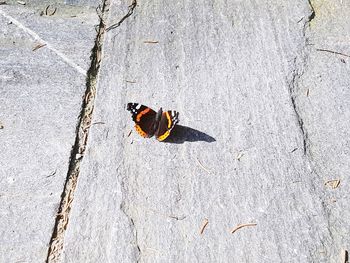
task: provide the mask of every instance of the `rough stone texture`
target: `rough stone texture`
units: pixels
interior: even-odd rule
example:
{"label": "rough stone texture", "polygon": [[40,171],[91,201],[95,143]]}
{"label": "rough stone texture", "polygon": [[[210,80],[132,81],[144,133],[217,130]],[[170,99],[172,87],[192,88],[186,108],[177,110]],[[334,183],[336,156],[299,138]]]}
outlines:
{"label": "rough stone texture", "polygon": [[[17,5],[1,5],[0,8],[0,83],[0,121],[4,127],[0,132],[0,262],[44,262],[47,256],[48,244],[51,238],[58,206],[60,202],[62,190],[66,178],[71,149],[74,142],[77,122],[85,89],[85,73],[88,69],[90,52],[95,35],[93,24],[97,22],[95,9],[82,9],[86,14],[84,18],[62,18],[63,7],[53,16],[40,16],[37,8]],[[44,41],[47,45],[35,51],[31,49]]]}
{"label": "rough stone texture", "polygon": [[[297,92],[300,114],[304,121],[308,137],[308,157],[315,173],[323,181],[340,179],[340,187],[335,190],[328,187],[324,193],[323,200],[324,209],[327,215],[329,234],[331,238],[330,251],[334,250],[334,256],[331,262],[341,262],[336,257],[342,247],[350,251],[350,211],[349,207],[350,195],[349,189],[350,155],[350,73],[350,25],[347,21],[350,8],[350,1],[341,1],[337,3],[330,1],[311,1],[316,14],[310,25],[309,42],[311,51],[305,72],[302,77],[301,84]],[[345,54],[346,56],[323,51],[317,51],[317,49],[324,49]],[[308,90],[309,95],[305,96]]]}
{"label": "rough stone texture", "polygon": [[[91,8],[58,4],[51,4],[47,12],[49,13],[54,11],[54,8],[57,8],[53,16],[43,15],[48,4],[41,3],[41,5],[35,5],[19,6],[7,5],[1,6],[2,10],[8,15],[15,18],[20,17],[20,21],[23,26],[28,28],[36,33],[42,39],[49,43],[62,54],[70,58],[75,63],[86,71],[90,64],[89,54],[90,55],[93,37],[97,34],[96,33],[94,28],[97,23],[97,16],[95,8]],[[40,43],[41,41],[36,40],[36,43]]]}
{"label": "rough stone texture", "polygon": [[[314,16],[309,1],[178,1],[170,3],[163,1],[139,2],[134,13],[120,27],[109,32],[98,88],[94,121],[105,123],[92,127],[87,155],[84,159],[66,239],[65,262],[99,261],[104,262],[294,262],[338,262],[341,249],[349,249],[347,221],[349,216],[333,218],[349,208],[349,196],[346,190],[348,169],[344,164],[349,158],[348,135],[337,142],[332,159],[325,161],[323,152],[343,135],[339,128],[321,125],[324,132],[313,135],[320,127],[320,120],[326,122],[337,113],[341,115],[341,127],[349,127],[348,108],[348,58],[345,64],[333,55],[317,53],[309,43],[327,34]],[[154,140],[144,140],[134,133],[128,138],[132,123],[123,105],[130,101],[140,102],[155,108],[163,107],[180,111],[181,123],[215,138],[215,142],[208,143],[205,136],[194,137],[194,133],[179,132],[172,141],[177,143],[159,143]],[[304,91],[316,77],[314,70],[325,72],[328,83],[317,96],[312,89],[308,98]],[[342,82],[343,96],[337,101],[337,92],[333,91],[335,97],[331,100],[325,89],[331,85],[333,78]],[[324,187],[324,180],[334,176],[342,180],[339,188],[332,190]],[[126,14],[117,1],[111,8],[111,21]],[[316,67],[332,57],[343,71],[335,74],[330,66]],[[256,227],[244,228],[231,235],[229,231],[238,223],[257,223]],[[319,119],[309,109],[314,97],[319,106]],[[198,232],[206,217],[209,222],[202,235]],[[333,203],[329,198],[329,192],[335,193],[340,202]],[[338,174],[331,174],[322,168],[325,163],[329,169],[337,169]],[[336,156],[342,154],[342,166]],[[332,133],[332,139],[327,141],[327,133]],[[143,41],[159,41],[154,45]],[[341,24],[334,20],[333,28]],[[342,27],[348,34],[349,28]],[[343,45],[343,51],[350,47]]]}
{"label": "rough stone texture", "polygon": [[25,0],[21,1],[15,0],[6,0],[5,2],[12,5],[23,6],[23,3],[25,3],[25,6],[32,8],[37,8],[42,7],[46,8],[48,4],[52,8],[56,7],[71,8],[75,6],[78,7],[80,12],[82,12],[84,8],[95,7],[97,7],[101,2],[102,1],[94,0]]}
{"label": "rough stone texture", "polygon": [[[333,51],[350,55],[348,18],[350,4],[345,1],[314,0],[212,1],[158,1],[139,1],[132,15],[124,20],[121,26],[108,32],[104,44],[104,53],[97,89],[95,109],[86,152],[83,160],[64,242],[63,262],[339,262],[342,249],[350,250],[349,222],[350,218],[349,169],[350,86],[349,57],[329,52]],[[41,261],[45,258],[66,173],[84,86],[84,77],[45,48],[36,51],[41,57],[32,60],[30,37],[14,26],[1,29],[8,47],[0,51],[11,59],[1,61],[0,120],[5,126],[0,132],[5,151],[0,151],[0,165],[5,168],[0,174],[0,206],[1,216],[0,261]],[[166,143],[143,139],[134,130],[130,115],[125,109],[126,102],[140,102],[156,109],[160,107],[180,111],[180,125]],[[60,41],[56,48],[85,69],[88,64],[86,44],[77,52],[61,45],[67,41]],[[120,21],[127,13],[130,2],[112,1],[107,25]],[[48,38],[62,35],[72,46],[74,37],[58,31],[46,34]],[[240,229],[231,235],[230,230],[240,223],[254,223],[258,225]],[[39,30],[46,32],[37,21],[17,16]],[[340,185],[333,189],[324,182],[340,178]],[[27,45],[13,47],[11,42],[14,35]],[[44,70],[55,64],[55,73],[50,71],[43,77]],[[81,26],[92,33],[92,22]],[[208,224],[201,235],[200,229],[207,218]],[[76,25],[67,22],[74,32]],[[55,169],[57,174],[47,178]],[[7,12],[17,13],[10,7]]]}

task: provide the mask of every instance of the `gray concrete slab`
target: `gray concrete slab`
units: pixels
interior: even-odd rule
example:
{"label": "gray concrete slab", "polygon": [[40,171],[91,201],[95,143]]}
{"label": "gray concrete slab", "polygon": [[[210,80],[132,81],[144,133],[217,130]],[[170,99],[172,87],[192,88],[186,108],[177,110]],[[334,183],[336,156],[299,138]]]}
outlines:
{"label": "gray concrete slab", "polygon": [[[331,182],[325,185],[323,201],[324,208],[327,213],[328,223],[328,230],[332,238],[332,246],[336,249],[335,253],[350,246],[350,225],[349,221],[350,211],[349,173],[350,169],[350,133],[349,129],[350,123],[350,41],[350,26],[347,22],[350,6],[349,1],[342,1],[336,4],[325,1],[312,1],[316,16],[311,22],[309,33],[310,56],[305,72],[302,76],[298,90],[298,107],[305,124],[307,135],[308,156],[314,171],[324,183]],[[340,182],[339,187],[332,189],[333,180]],[[340,262],[334,260],[331,262]]]}
{"label": "gray concrete slab", "polygon": [[[307,1],[203,1],[199,2],[179,1],[170,3],[165,1],[138,2],[134,12],[119,28],[109,31],[105,48],[105,54],[99,80],[94,121],[102,123],[92,127],[88,150],[83,162],[65,242],[65,262],[255,262],[338,262],[341,249],[348,249],[349,245],[344,235],[347,217],[339,221],[341,234],[332,230],[330,215],[325,203],[328,199],[323,177],[315,169],[316,164],[323,161],[322,150],[315,150],[320,159],[313,159],[310,144],[317,145],[315,149],[324,149],[325,137],[313,138],[310,133],[319,127],[319,120],[301,104],[300,91],[311,78],[306,76],[314,57],[322,55],[310,50],[309,41],[310,35],[309,24],[313,17],[312,8]],[[128,136],[133,125],[124,105],[128,102],[141,102],[156,109],[160,107],[180,111],[180,124],[198,130],[194,132],[186,128],[179,129],[172,139],[172,144],[143,139],[134,131]],[[109,23],[126,14],[117,1],[112,4]],[[255,227],[242,228],[231,235],[230,230],[239,223],[256,223]],[[348,209],[349,198],[344,189],[340,209]],[[342,170],[345,178],[347,169],[334,159],[327,164]],[[338,80],[347,73],[347,65],[338,64],[345,68],[336,75]],[[319,94],[319,102],[329,99],[328,93]],[[207,218],[208,224],[201,235],[199,230]],[[336,150],[339,155],[345,142],[345,137]],[[336,100],[327,105],[342,108]],[[335,129],[325,126],[327,133],[333,133]],[[209,143],[208,136],[216,139]],[[331,68],[324,68],[331,75]],[[342,158],[349,158],[346,152]]]}
{"label": "gray concrete slab", "polygon": [[[97,22],[96,10],[83,8],[84,18],[76,18],[62,17],[59,12],[53,16],[40,16],[36,7],[16,5],[0,5],[0,19],[1,23],[0,34],[0,120],[3,126],[0,132],[0,247],[0,262],[42,262],[46,260],[49,243],[52,233],[64,183],[66,179],[71,149],[76,136],[75,132],[84,92],[90,53],[96,33],[92,25]],[[34,51],[38,44],[47,44]]]}
{"label": "gray concrete slab", "polygon": [[[90,65],[89,51],[81,47],[90,47],[92,38],[86,37],[96,35],[95,27],[98,17],[95,8],[91,7],[84,7],[59,4],[51,4],[47,12],[50,15],[44,15],[48,6],[47,2],[39,5],[29,5],[24,6],[18,5],[6,5],[0,6],[4,16],[9,20],[20,16],[19,23],[13,22],[13,26],[17,26],[33,38],[34,38],[37,44],[46,43],[48,47],[60,56],[66,58],[66,60],[72,60],[75,64],[83,69],[78,69],[81,73],[85,74],[87,69]],[[55,9],[54,15],[50,16]]]}
{"label": "gray concrete slab", "polygon": [[[341,254],[350,249],[349,232],[349,116],[349,26],[346,22],[350,7],[345,1],[302,0],[292,1],[165,1],[158,0],[137,2],[113,1],[105,13],[107,26],[117,23],[117,27],[100,36],[97,47],[103,47],[103,54],[95,50],[93,64],[96,70],[102,60],[96,90],[94,72],[89,75],[89,107],[94,106],[93,122],[81,122],[79,140],[89,133],[88,141],[82,140],[74,145],[83,147],[78,157],[71,152],[75,138],[91,48],[96,34],[94,28],[97,20],[94,1],[85,2],[92,7],[82,7],[84,1],[57,1],[57,16],[39,16],[49,2],[30,1],[25,5],[0,6],[1,31],[0,102],[0,262],[45,262],[56,219],[62,218],[56,248],[49,262],[341,262]],[[160,107],[180,111],[180,123],[166,142],[160,143],[153,139],[143,139],[134,130],[130,115],[124,108],[127,102],[139,102],[156,109]],[[65,186],[70,157],[74,159],[77,169],[69,175],[69,187]],[[68,190],[69,195],[64,211],[58,215],[60,200]],[[35,51],[31,50],[40,43],[47,45]],[[249,224],[237,230],[240,224]]]}

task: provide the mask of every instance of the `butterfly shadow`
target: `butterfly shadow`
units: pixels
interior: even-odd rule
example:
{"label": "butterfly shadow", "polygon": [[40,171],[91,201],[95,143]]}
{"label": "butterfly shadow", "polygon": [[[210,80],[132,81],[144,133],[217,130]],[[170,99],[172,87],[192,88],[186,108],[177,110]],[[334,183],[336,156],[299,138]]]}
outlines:
{"label": "butterfly shadow", "polygon": [[172,129],[171,133],[167,139],[162,142],[169,143],[173,143],[180,144],[186,142],[193,142],[204,141],[209,143],[217,141],[212,137],[208,135],[207,134],[192,128],[185,126],[177,125]]}

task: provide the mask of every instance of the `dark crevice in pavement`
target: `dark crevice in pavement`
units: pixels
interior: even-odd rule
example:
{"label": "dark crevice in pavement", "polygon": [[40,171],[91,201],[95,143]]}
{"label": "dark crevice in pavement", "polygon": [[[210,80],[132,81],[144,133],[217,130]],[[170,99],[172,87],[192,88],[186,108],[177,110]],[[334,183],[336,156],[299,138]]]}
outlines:
{"label": "dark crevice in pavement", "polygon": [[[314,19],[316,14],[312,5],[311,0],[307,0],[310,8],[310,12],[305,18],[303,29],[303,36],[305,39],[305,47],[298,56],[294,57],[293,66],[292,76],[289,85],[289,92],[292,104],[297,120],[303,139],[303,152],[304,156],[308,158],[310,153],[308,150],[309,146],[309,140],[307,131],[302,117],[299,111],[296,100],[297,96],[298,86],[300,79],[304,73],[307,66],[308,61],[308,56],[306,48],[308,40],[306,31],[309,26],[310,22]],[[298,66],[302,63],[302,67]]]}
{"label": "dark crevice in pavement", "polygon": [[311,12],[308,17],[308,20],[306,24],[307,25],[314,19],[316,15],[315,10],[312,3],[312,0],[308,0],[308,3],[310,7],[311,11]]}
{"label": "dark crevice in pavement", "polygon": [[140,262],[141,260],[141,251],[139,243],[137,228],[135,224],[135,220],[132,216],[128,211],[128,208],[125,196],[127,191],[126,187],[125,189],[125,184],[122,179],[121,184],[123,199],[122,203],[121,201],[120,210],[123,212],[127,219],[129,223],[129,226],[134,235],[134,243],[136,247],[135,250],[135,254],[136,262]]}
{"label": "dark crevice in pavement", "polygon": [[141,251],[140,247],[138,243],[138,235],[137,228],[136,228],[134,220],[133,221],[132,217],[130,217],[130,221],[132,226],[134,230],[135,240],[136,246],[138,253],[136,262],[140,262],[141,258]]}
{"label": "dark crevice in pavement", "polygon": [[302,35],[305,40],[304,46],[300,52],[300,53],[295,56],[293,61],[291,78],[288,84],[289,92],[290,97],[292,106],[295,114],[300,132],[302,136],[303,144],[303,153],[312,171],[317,175],[317,174],[314,170],[312,163],[312,158],[310,148],[310,142],[307,129],[302,115],[301,110],[298,105],[298,99],[297,95],[299,92],[299,84],[301,79],[308,67],[310,50],[309,51],[308,45],[307,28],[308,30],[311,21],[315,16],[315,12],[311,4],[311,0],[308,0],[309,5],[310,9],[310,13],[305,17],[304,23],[302,31]]}
{"label": "dark crevice in pavement", "polygon": [[303,139],[303,152],[305,156],[307,155],[308,141],[308,135],[306,130],[304,124],[303,120],[299,113],[299,110],[296,104],[296,89],[300,78],[302,74],[299,73],[297,69],[297,58],[295,58],[293,68],[292,77],[291,81],[289,85],[289,90],[291,101],[297,120]]}
{"label": "dark crevice in pavement", "polygon": [[304,47],[300,52],[294,59],[293,64],[292,76],[288,86],[292,105],[303,140],[303,152],[306,163],[311,171],[311,173],[315,175],[317,179],[316,182],[312,182],[311,185],[315,193],[324,193],[318,197],[317,203],[321,205],[323,212],[323,217],[328,228],[325,230],[323,240],[321,237],[321,242],[324,249],[328,249],[327,248],[325,240],[329,238],[333,241],[333,234],[331,230],[329,215],[329,210],[325,201],[325,196],[326,194],[322,188],[322,184],[318,184],[322,179],[318,173],[316,169],[310,148],[311,143],[310,140],[305,122],[303,118],[303,109],[298,106],[298,96],[301,80],[301,79],[308,68],[311,50],[308,44],[308,35],[309,35],[308,31],[311,21],[315,18],[316,14],[314,9],[310,0],[308,0],[310,8],[310,14],[306,17],[303,28],[302,33],[305,40]]}
{"label": "dark crevice in pavement", "polygon": [[133,0],[131,4],[128,8],[128,11],[126,15],[121,18],[123,19],[120,19],[117,23],[113,24],[106,29],[107,32],[120,26],[124,21],[126,19],[133,14],[135,7],[136,9],[137,1],[135,0]]}
{"label": "dark crevice in pavement", "polygon": [[63,191],[61,195],[61,201],[56,218],[52,236],[49,244],[49,248],[46,262],[60,262],[64,247],[64,239],[66,230],[68,226],[71,209],[78,178],[80,171],[80,165],[86,150],[88,136],[91,123],[95,100],[97,79],[100,67],[102,55],[102,48],[106,26],[104,22],[107,15],[110,3],[109,0],[104,0],[102,3],[100,19],[93,49],[92,49],[90,58],[91,60],[90,68],[88,69],[86,81],[86,90],[83,99],[82,106],[76,131],[76,136],[74,145],[71,152],[69,166],[67,175]]}
{"label": "dark crevice in pavement", "polygon": [[[315,18],[316,14],[312,4],[310,0],[308,0],[310,11],[304,24],[303,29],[303,36],[305,40],[304,46],[304,50],[303,50],[301,55],[302,63],[302,68],[297,66],[297,57],[294,61],[294,66],[293,79],[294,85],[291,91],[291,98],[293,107],[296,114],[301,131],[303,135],[303,142],[304,156],[306,157],[312,171],[318,176],[313,167],[312,162],[312,158],[310,148],[310,142],[305,124],[300,111],[299,107],[297,107],[296,96],[296,90],[293,88],[298,88],[299,83],[302,76],[308,68],[310,52],[311,52],[308,46],[308,33],[307,31],[310,26],[311,21]],[[298,68],[301,70],[298,73]]]}
{"label": "dark crevice in pavement", "polygon": [[[330,213],[329,209],[325,200],[326,193],[323,191],[324,195],[323,197],[320,197],[321,201],[321,204],[324,212],[324,216],[326,220],[327,228],[327,234],[328,234],[330,239],[331,239],[330,243],[333,244],[334,242],[334,237],[331,226],[330,217]],[[308,44],[307,30],[310,26],[311,21],[315,18],[317,14],[316,13],[312,3],[313,0],[308,0],[308,3],[311,10],[311,12],[308,17],[308,19],[304,25],[304,29],[303,32],[305,39],[305,43],[307,47]],[[311,170],[317,177],[317,178],[321,179],[320,175],[317,171],[316,166],[312,157],[312,155],[310,150],[308,147],[307,156],[307,160]],[[310,54],[311,51],[309,49],[308,53]],[[327,248],[326,244],[325,246],[324,244],[324,248]],[[307,59],[309,59],[309,55],[308,54]],[[309,61],[306,63],[310,63]]]}
{"label": "dark crevice in pavement", "polygon": [[305,39],[305,47],[298,56],[294,57],[293,66],[292,76],[290,82],[288,86],[292,105],[297,119],[298,125],[300,129],[303,139],[303,152],[305,157],[309,159],[310,155],[309,146],[309,142],[308,133],[304,123],[304,121],[300,113],[300,109],[297,105],[297,94],[300,80],[302,76],[307,68],[308,61],[309,57],[309,52],[307,49],[307,44],[308,40],[307,35],[307,29],[310,23],[315,17],[315,12],[310,0],[308,0],[311,12],[308,15],[303,27],[303,36]]}

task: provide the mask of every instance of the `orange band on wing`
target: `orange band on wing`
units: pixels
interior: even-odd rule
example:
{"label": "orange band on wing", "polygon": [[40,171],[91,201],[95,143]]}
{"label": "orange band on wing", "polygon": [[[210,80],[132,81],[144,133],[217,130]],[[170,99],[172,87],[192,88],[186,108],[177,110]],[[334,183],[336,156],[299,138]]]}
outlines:
{"label": "orange band on wing", "polygon": [[143,115],[144,115],[151,110],[149,109],[151,108],[147,108],[141,112],[138,114],[137,113],[136,120],[138,122],[139,122],[142,116]]}
{"label": "orange band on wing", "polygon": [[172,122],[171,118],[167,110],[165,113],[168,120],[168,129],[170,129]]}
{"label": "orange band on wing", "polygon": [[163,141],[164,140],[169,136],[170,132],[169,130],[162,135],[157,138],[158,141]]}
{"label": "orange band on wing", "polygon": [[145,138],[148,137],[147,133],[142,130],[140,126],[136,124],[135,127],[136,131],[143,137]]}

